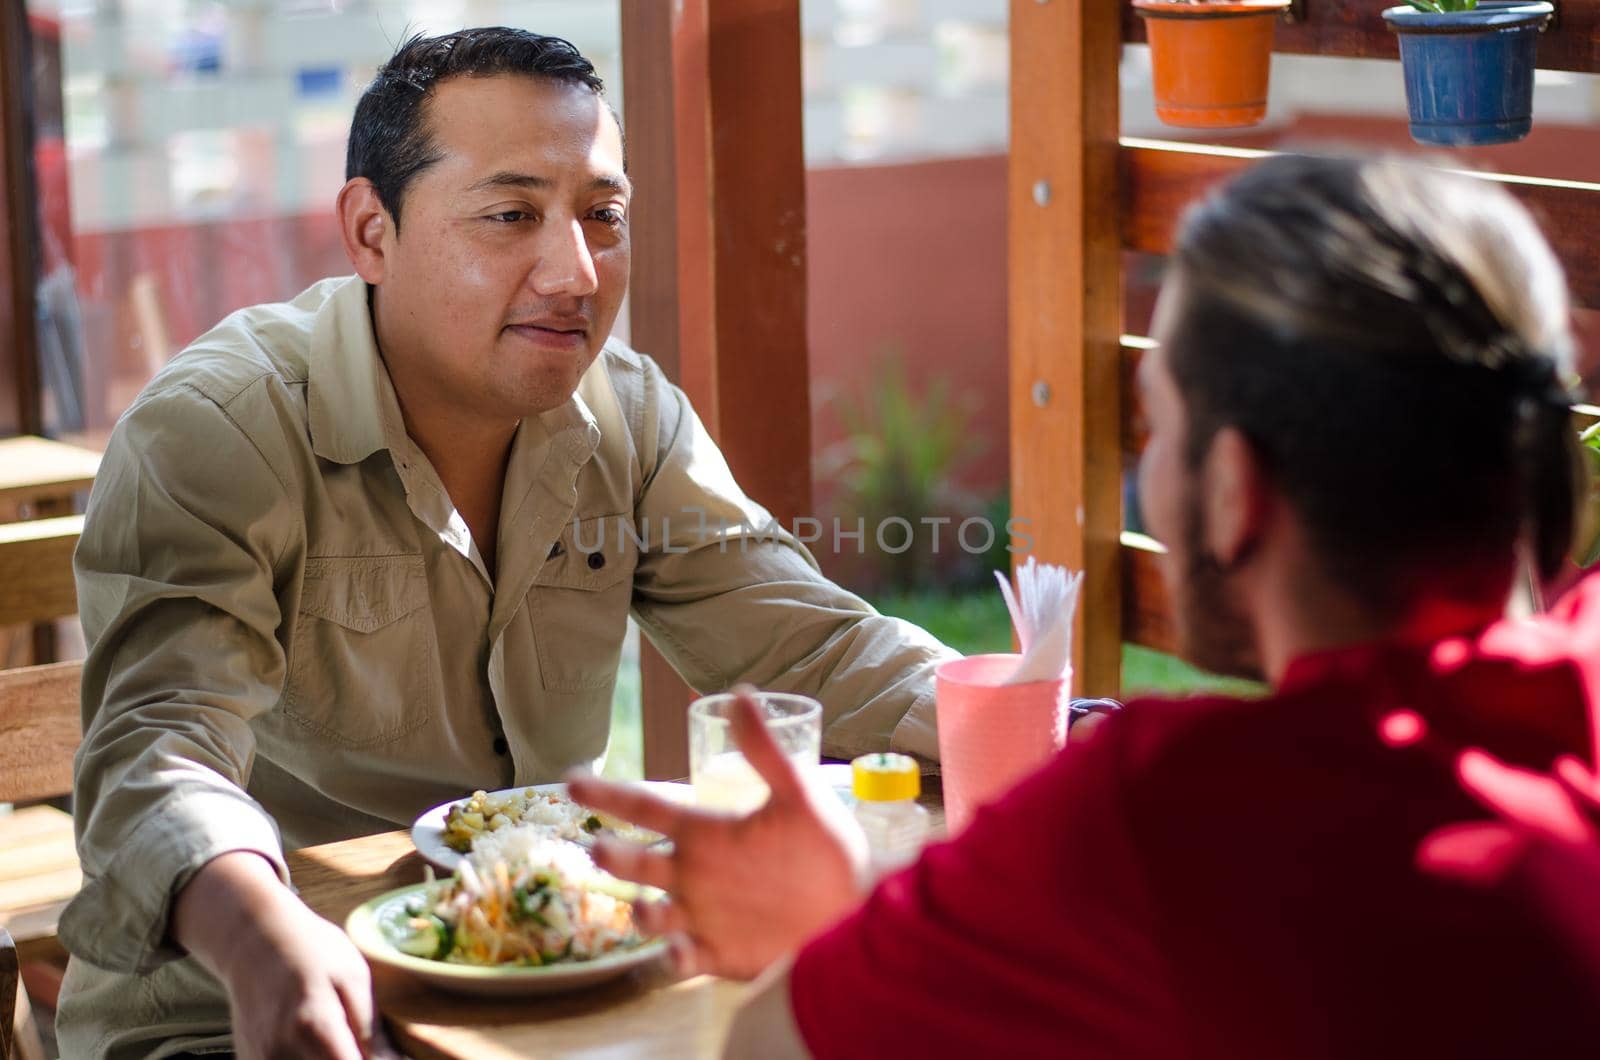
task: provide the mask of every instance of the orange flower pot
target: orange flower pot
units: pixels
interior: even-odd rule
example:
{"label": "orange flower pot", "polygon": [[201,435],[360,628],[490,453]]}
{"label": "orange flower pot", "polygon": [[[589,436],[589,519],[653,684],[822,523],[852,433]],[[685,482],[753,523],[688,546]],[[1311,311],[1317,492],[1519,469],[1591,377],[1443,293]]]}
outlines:
{"label": "orange flower pot", "polygon": [[1191,128],[1222,128],[1255,125],[1265,117],[1274,23],[1291,0],[1132,0],[1137,13],[1145,19],[1153,63],[1155,104],[1158,119],[1167,124]]}

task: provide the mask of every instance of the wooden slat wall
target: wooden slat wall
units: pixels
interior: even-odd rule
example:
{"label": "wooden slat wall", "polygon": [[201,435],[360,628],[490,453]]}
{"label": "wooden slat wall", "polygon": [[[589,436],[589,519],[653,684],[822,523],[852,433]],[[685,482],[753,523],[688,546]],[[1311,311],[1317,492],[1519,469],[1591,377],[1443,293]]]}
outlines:
{"label": "wooden slat wall", "polygon": [[1011,71],[1011,147],[1009,181],[1009,302],[1013,517],[1026,521],[1039,558],[1086,571],[1074,661],[1076,694],[1113,695],[1119,690],[1121,632],[1119,343],[1120,293],[1117,203],[1119,0],[1013,0],[1010,9]]}
{"label": "wooden slat wall", "polygon": [[[800,0],[623,0],[621,9],[630,166],[639,197],[630,223],[636,250],[631,313],[634,344],[657,357],[688,395],[746,491],[786,525],[811,512],[810,419],[806,334],[805,181],[802,134]],[[688,774],[684,710],[692,693],[647,644],[641,654],[646,776],[671,779]]]}
{"label": "wooden slat wall", "polygon": [[1141,336],[1123,335],[1120,341],[1121,381],[1123,398],[1121,440],[1124,457],[1136,457],[1141,454],[1148,437],[1149,427],[1138,400],[1137,375],[1142,354],[1154,345],[1153,340]]}
{"label": "wooden slat wall", "polygon": [[[1278,52],[1356,58],[1398,58],[1398,47],[1395,35],[1387,28],[1381,14],[1384,7],[1393,5],[1381,0],[1305,0],[1303,20],[1278,25],[1273,48]],[[1556,0],[1557,22],[1540,40],[1537,65],[1546,69],[1585,72],[1600,71],[1600,0]],[[1124,39],[1136,43],[1145,41],[1144,20],[1135,14],[1130,3],[1121,10]]]}
{"label": "wooden slat wall", "polygon": [[1125,532],[1121,536],[1121,562],[1123,599],[1122,636],[1124,640],[1169,653],[1177,651],[1177,640],[1165,584],[1160,565],[1164,551],[1158,543],[1144,535]]}
{"label": "wooden slat wall", "polygon": [[[1121,156],[1121,182],[1124,245],[1129,249],[1152,254],[1168,254],[1184,208],[1214,185],[1274,152],[1128,138]],[[1502,185],[1525,204],[1537,218],[1567,272],[1575,303],[1583,307],[1600,308],[1600,221],[1600,183],[1551,180],[1497,174],[1471,173],[1474,177]]]}

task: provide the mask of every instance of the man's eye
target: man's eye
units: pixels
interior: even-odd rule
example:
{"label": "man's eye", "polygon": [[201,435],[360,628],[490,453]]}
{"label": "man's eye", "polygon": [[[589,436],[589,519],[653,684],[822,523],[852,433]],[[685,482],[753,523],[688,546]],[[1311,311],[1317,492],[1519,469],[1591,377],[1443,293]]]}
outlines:
{"label": "man's eye", "polygon": [[531,216],[524,211],[514,210],[504,211],[490,215],[488,219],[501,223],[515,223],[529,218]]}
{"label": "man's eye", "polygon": [[611,227],[620,227],[625,221],[624,215],[618,210],[610,208],[601,208],[594,211],[592,217]]}

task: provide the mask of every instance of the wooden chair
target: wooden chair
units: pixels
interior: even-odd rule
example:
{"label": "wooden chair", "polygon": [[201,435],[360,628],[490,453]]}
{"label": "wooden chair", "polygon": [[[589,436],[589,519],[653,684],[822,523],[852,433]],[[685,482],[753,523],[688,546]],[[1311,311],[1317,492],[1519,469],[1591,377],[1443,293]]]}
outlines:
{"label": "wooden chair", "polygon": [[[72,759],[80,741],[79,691],[83,664],[67,662],[0,672],[0,802],[28,803],[69,794],[72,786]],[[0,926],[8,929],[24,958],[51,953],[60,912],[81,885],[71,816],[51,805],[28,805],[0,817]]]}
{"label": "wooden chair", "polygon": [[[22,962],[30,962],[35,996],[53,1009],[60,985],[56,965],[63,955],[55,934],[62,910],[82,885],[71,815],[43,803],[22,807],[0,817],[0,1036],[15,1037],[14,1054],[0,1047],[0,1060],[33,1060],[44,1056],[28,997],[20,981]],[[73,756],[80,741],[79,693],[82,663],[68,662],[0,671],[0,801],[24,803],[71,793]]]}
{"label": "wooden chair", "polygon": [[47,622],[77,614],[76,591],[72,568],[72,555],[82,531],[83,515],[71,515],[52,518],[0,524],[0,625]]}
{"label": "wooden chair", "polygon": [[27,998],[27,994],[20,981],[20,962],[15,944],[4,928],[0,926],[0,1060],[44,1060],[45,1055]]}
{"label": "wooden chair", "polygon": [[[70,662],[0,671],[0,803],[35,803],[71,793],[72,758],[80,741],[79,691],[82,663]],[[47,805],[31,805],[0,817],[0,919],[27,958],[30,944],[54,938],[57,915],[80,884],[70,815]],[[0,525],[0,624],[46,622],[77,613],[71,555],[82,529],[81,515]]]}
{"label": "wooden chair", "polygon": [[[4,952],[0,954],[0,1020],[21,1058],[42,1055],[27,1000],[15,970],[21,963],[61,956],[55,933],[62,909],[82,885],[71,815],[42,802],[71,793],[72,761],[81,738],[79,695],[82,663],[68,662],[0,671],[0,803],[30,804],[0,816],[0,930],[5,933]],[[77,613],[71,557],[82,528],[81,515],[0,525],[0,623],[47,623]],[[11,1055],[0,1049],[0,1060]]]}

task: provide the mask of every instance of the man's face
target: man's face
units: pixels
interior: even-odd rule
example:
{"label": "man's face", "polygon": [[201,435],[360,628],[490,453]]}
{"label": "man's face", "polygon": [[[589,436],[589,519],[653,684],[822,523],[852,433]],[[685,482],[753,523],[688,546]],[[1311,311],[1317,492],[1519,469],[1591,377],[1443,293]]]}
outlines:
{"label": "man's face", "polygon": [[627,221],[630,189],[623,168],[621,133],[603,101],[587,88],[521,76],[457,77],[437,85],[423,117],[440,159],[415,177],[402,196],[400,232],[384,235],[384,268],[374,305],[381,348],[393,374],[415,383],[406,399],[438,403],[478,416],[516,420],[566,403],[610,333],[626,289],[630,254]]}
{"label": "man's face", "polygon": [[1192,465],[1188,455],[1188,423],[1183,396],[1167,365],[1167,353],[1183,336],[1181,279],[1173,274],[1166,284],[1158,301],[1153,330],[1158,346],[1144,354],[1139,371],[1140,398],[1150,430],[1139,468],[1139,503],[1148,531],[1168,549],[1163,568],[1177,630],[1180,654],[1197,666],[1219,673],[1255,676],[1259,670],[1252,626],[1239,606],[1229,572],[1221,567],[1206,542],[1204,494],[1207,484],[1202,470]]}

